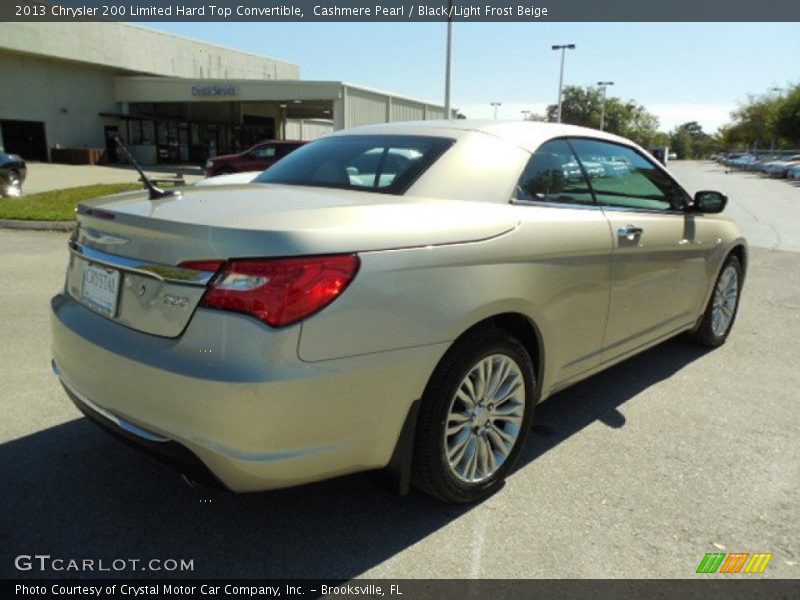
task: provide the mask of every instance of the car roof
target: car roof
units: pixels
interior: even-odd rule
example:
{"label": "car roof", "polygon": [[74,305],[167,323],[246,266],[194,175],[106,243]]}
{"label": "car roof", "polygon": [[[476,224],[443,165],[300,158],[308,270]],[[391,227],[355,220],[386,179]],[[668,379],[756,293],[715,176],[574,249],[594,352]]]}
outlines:
{"label": "car roof", "polygon": [[504,121],[457,119],[455,120],[437,120],[398,122],[369,125],[339,131],[331,135],[335,136],[348,135],[413,135],[458,138],[473,132],[480,132],[507,140],[532,152],[548,139],[570,136],[575,137],[589,137],[637,147],[631,140],[602,131],[578,126],[545,122],[523,121]]}
{"label": "car roof", "polygon": [[296,144],[303,145],[309,142],[302,140],[285,140],[269,139],[260,141],[253,145],[258,146],[266,144],[276,144],[281,145],[292,144],[292,145]]}

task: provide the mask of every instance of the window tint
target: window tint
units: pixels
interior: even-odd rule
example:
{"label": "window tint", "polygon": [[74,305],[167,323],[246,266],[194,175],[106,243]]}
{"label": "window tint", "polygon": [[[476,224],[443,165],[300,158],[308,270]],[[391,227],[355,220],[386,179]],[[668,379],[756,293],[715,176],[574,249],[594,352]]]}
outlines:
{"label": "window tint", "polygon": [[256,182],[320,186],[383,192],[400,194],[448,148],[453,144],[453,139],[413,136],[382,136],[360,135],[356,136],[334,136],[321,139],[298,149],[256,178]]}
{"label": "window tint", "polygon": [[289,144],[279,144],[277,148],[276,156],[279,158],[283,157],[287,155],[299,147],[299,145]]}
{"label": "window tint", "polygon": [[597,202],[602,205],[651,210],[681,210],[688,199],[685,192],[662,171],[649,160],[632,149],[625,146],[601,141],[585,139],[574,139],[569,141],[590,177]]}
{"label": "window tint", "polygon": [[276,148],[273,144],[269,146],[263,146],[257,147],[254,151],[254,155],[259,158],[271,158],[275,156],[276,152]]}
{"label": "window tint", "polygon": [[592,204],[593,200],[586,180],[574,155],[565,140],[552,140],[539,147],[532,155],[525,168],[516,188],[515,198],[522,200],[535,200],[553,202]]}

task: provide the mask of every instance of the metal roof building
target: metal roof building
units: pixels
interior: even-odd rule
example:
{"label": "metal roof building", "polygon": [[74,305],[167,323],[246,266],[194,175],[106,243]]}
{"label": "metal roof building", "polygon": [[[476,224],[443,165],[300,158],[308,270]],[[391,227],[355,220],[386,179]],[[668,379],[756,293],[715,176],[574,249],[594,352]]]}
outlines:
{"label": "metal roof building", "polygon": [[5,83],[0,89],[0,146],[29,160],[48,160],[61,149],[98,149],[107,161],[117,160],[113,137],[121,134],[141,162],[202,162],[209,155],[238,151],[264,138],[311,139],[335,129],[382,122],[444,118],[443,106],[339,81],[302,81],[298,65],[122,23],[98,23],[0,23],[0,69]]}

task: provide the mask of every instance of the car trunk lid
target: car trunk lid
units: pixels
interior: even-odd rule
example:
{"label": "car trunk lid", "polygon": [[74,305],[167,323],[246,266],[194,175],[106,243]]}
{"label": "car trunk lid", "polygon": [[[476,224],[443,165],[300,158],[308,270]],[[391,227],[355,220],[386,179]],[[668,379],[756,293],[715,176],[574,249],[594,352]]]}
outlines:
{"label": "car trunk lid", "polygon": [[176,337],[185,329],[213,274],[213,267],[184,269],[180,264],[189,261],[222,261],[234,258],[299,256],[373,251],[469,242],[494,237],[516,227],[512,214],[501,206],[467,202],[422,199],[352,191],[279,185],[261,184],[256,185],[189,189],[181,195],[151,201],[144,192],[127,193],[83,203],[78,210],[79,227],[72,239],[67,293],[94,311],[129,327],[155,335]]}

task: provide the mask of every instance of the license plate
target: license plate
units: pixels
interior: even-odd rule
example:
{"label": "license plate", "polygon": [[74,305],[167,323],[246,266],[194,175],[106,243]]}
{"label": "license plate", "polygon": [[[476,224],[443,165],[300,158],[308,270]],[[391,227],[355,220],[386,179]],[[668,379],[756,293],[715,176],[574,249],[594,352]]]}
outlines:
{"label": "license plate", "polygon": [[105,316],[112,318],[116,315],[118,300],[120,277],[120,271],[88,263],[84,263],[82,282],[81,298],[83,302],[96,311]]}

